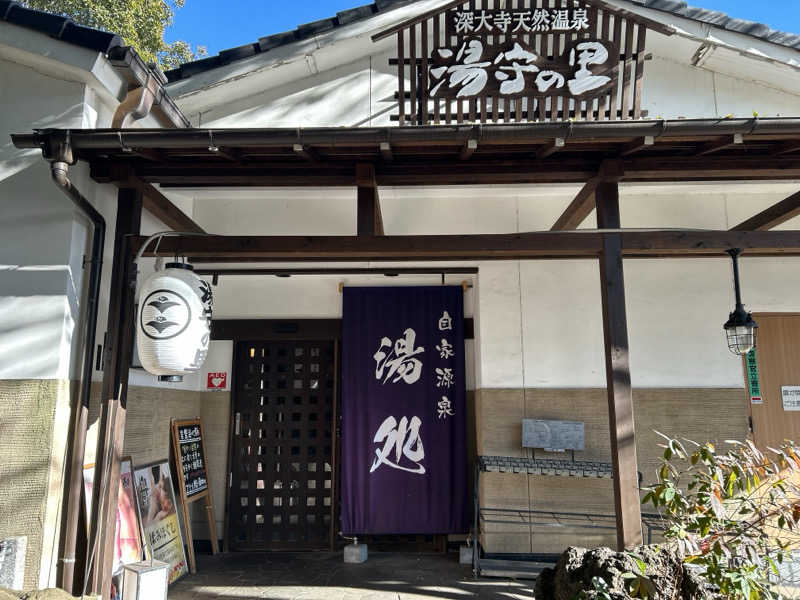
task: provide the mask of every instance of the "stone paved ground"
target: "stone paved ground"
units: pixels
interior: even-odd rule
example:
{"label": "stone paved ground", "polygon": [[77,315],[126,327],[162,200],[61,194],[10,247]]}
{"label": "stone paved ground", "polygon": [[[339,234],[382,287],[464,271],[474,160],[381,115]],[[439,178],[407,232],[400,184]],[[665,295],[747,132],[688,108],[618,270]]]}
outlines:
{"label": "stone paved ground", "polygon": [[214,556],[198,555],[198,574],[187,576],[170,588],[169,600],[203,600],[232,598],[282,600],[422,600],[434,598],[456,600],[533,600],[532,581],[487,578],[473,579],[471,567],[459,565],[456,554],[418,554],[372,553],[366,563],[357,565],[344,564],[341,553],[316,552],[312,553],[261,553],[255,554],[231,553]]}

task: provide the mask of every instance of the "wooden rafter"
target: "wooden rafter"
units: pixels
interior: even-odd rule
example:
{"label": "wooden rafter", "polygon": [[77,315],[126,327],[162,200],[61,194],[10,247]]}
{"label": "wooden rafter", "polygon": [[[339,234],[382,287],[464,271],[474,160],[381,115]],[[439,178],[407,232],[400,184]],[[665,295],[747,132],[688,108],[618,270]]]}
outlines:
{"label": "wooden rafter", "polygon": [[176,231],[205,233],[205,230],[179,208],[153,185],[134,177],[130,177],[124,181],[118,183],[118,187],[131,187],[141,192],[143,196],[142,207],[167,226]]}
{"label": "wooden rafter", "polygon": [[743,144],[744,142],[742,134],[735,134],[730,136],[726,136],[718,141],[708,143],[701,147],[700,150],[695,153],[695,156],[704,156],[728,149],[734,146]]}
{"label": "wooden rafter", "polygon": [[475,139],[469,139],[465,144],[460,151],[459,155],[460,161],[469,160],[476,150],[478,146],[478,141]]}
{"label": "wooden rafter", "polygon": [[650,146],[654,146],[655,136],[644,136],[639,138],[638,138],[633,141],[626,144],[622,147],[619,153],[620,157],[625,157],[636,153]]}
{"label": "wooden rafter", "polygon": [[[602,250],[604,237],[610,233],[591,230],[579,230],[567,232],[542,232],[507,234],[457,235],[356,236],[250,236],[172,237],[161,240],[159,252],[167,257],[179,248],[181,254],[200,262],[211,262],[390,261],[569,259],[597,258]],[[726,257],[729,248],[742,248],[744,256],[800,256],[800,231],[623,231],[620,235],[623,257],[630,258]],[[138,250],[145,238],[133,240],[133,248]]]}
{"label": "wooden rafter", "polygon": [[314,163],[319,162],[319,158],[314,150],[307,146],[302,144],[293,144],[293,150],[296,155],[301,158],[308,162],[312,162]]}
{"label": "wooden rafter", "polygon": [[382,157],[386,161],[392,161],[394,157],[393,156],[391,144],[388,142],[380,142],[379,146],[379,150]]}
{"label": "wooden rafter", "polygon": [[375,173],[374,166],[370,164],[359,164],[356,168],[357,200],[357,235],[362,236],[369,236],[384,235],[383,222],[377,185],[375,179]]}
{"label": "wooden rafter", "polygon": [[771,229],[799,215],[800,215],[800,191],[769,207],[763,211],[739,224],[731,229],[733,231],[762,231]]}
{"label": "wooden rafter", "polygon": [[773,152],[773,156],[782,156],[788,154],[800,152],[800,143],[794,142],[788,142],[781,145]]}
{"label": "wooden rafter", "polygon": [[576,229],[585,220],[595,207],[595,193],[599,184],[603,182],[618,182],[624,177],[624,169],[621,162],[617,160],[604,161],[598,174],[585,184],[551,228],[552,231]]}
{"label": "wooden rafter", "polygon": [[547,143],[537,150],[536,155],[537,160],[543,160],[554,154],[565,147],[566,139],[558,137]]}

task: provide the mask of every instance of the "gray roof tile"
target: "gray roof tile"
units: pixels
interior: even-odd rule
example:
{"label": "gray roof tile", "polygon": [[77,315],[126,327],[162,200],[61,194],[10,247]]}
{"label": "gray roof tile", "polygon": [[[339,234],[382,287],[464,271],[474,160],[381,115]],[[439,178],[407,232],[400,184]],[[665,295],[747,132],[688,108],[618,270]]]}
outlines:
{"label": "gray roof tile", "polygon": [[44,34],[68,43],[87,48],[105,54],[112,48],[124,45],[122,38],[116,34],[76,24],[70,19],[62,16],[27,8],[12,0],[0,0],[0,19],[9,23],[38,31]]}

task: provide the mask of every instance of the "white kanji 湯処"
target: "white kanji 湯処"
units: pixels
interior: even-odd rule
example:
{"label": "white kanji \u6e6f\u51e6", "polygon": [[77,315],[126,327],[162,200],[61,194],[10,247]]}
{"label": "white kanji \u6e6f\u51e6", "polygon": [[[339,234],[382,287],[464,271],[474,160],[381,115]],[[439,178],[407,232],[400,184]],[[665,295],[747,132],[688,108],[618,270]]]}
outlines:
{"label": "white kanji \u6e6f\u51e6", "polygon": [[[420,434],[421,420],[416,416],[412,416],[410,421],[404,415],[398,423],[393,416],[389,416],[380,425],[373,438],[373,443],[383,443],[383,447],[375,450],[375,457],[370,469],[370,474],[382,465],[416,474],[425,474],[425,467],[421,463],[425,456],[423,444]],[[414,466],[402,466],[401,458],[407,459]]]}
{"label": "white kanji \u6e6f\u51e6", "polygon": [[391,384],[402,380],[411,385],[419,380],[422,370],[422,361],[415,357],[424,352],[424,347],[415,347],[416,332],[411,328],[404,330],[404,337],[397,339],[393,346],[390,338],[382,337],[379,348],[373,356],[376,363],[375,377],[385,385],[391,378]]}
{"label": "white kanji \u6e6f\u51e6", "polygon": [[436,378],[436,387],[442,387],[449,388],[453,386],[455,382],[455,376],[451,368],[440,368],[435,368]]}
{"label": "white kanji \u6e6f\u51e6", "polygon": [[579,68],[575,72],[574,77],[567,82],[570,91],[573,95],[577,96],[604,86],[611,81],[610,77],[602,75],[595,75],[589,70],[588,65],[604,64],[609,58],[609,52],[602,43],[589,41],[578,43],[570,53],[569,65],[573,66],[577,64]]}
{"label": "white kanji \u6e6f\u51e6", "polygon": [[438,416],[440,419],[445,418],[448,416],[454,416],[454,411],[453,411],[451,402],[446,396],[442,396],[442,399],[438,402],[437,406],[438,412]]}

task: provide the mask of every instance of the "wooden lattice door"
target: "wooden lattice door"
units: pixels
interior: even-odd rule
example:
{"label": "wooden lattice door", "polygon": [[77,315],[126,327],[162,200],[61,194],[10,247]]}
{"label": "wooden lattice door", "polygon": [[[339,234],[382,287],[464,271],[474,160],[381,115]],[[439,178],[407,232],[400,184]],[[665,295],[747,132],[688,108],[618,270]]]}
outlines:
{"label": "wooden lattice door", "polygon": [[333,536],[335,503],[335,449],[334,426],[336,399],[336,361],[334,341],[261,341],[257,342],[238,342],[235,354],[234,417],[228,521],[230,548],[236,550],[316,549],[329,547]]}

